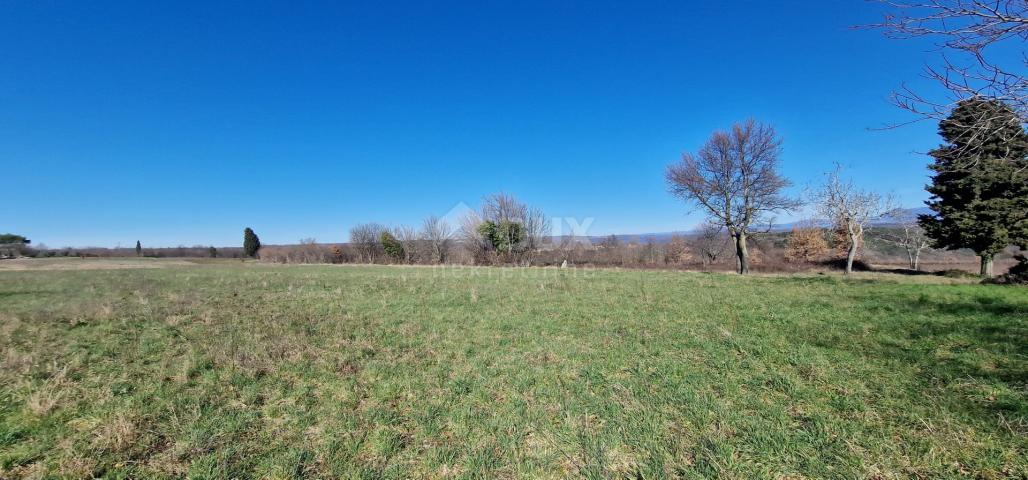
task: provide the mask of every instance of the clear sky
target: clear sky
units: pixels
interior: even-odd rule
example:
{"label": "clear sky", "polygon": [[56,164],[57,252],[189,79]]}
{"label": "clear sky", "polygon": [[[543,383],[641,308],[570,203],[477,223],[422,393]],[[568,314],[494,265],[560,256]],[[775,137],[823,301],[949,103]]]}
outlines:
{"label": "clear sky", "polygon": [[475,206],[484,194],[505,190],[557,217],[594,218],[589,235],[689,230],[701,217],[667,194],[662,171],[684,151],[695,150],[712,131],[748,117],[774,123],[784,138],[783,170],[799,191],[838,161],[847,166],[855,181],[869,188],[895,192],[905,206],[922,206],[927,160],[921,153],[938,144],[934,125],[925,123],[886,132],[868,129],[911,118],[887,102],[889,91],[917,77],[930,52],[926,43],[889,41],[878,32],[849,28],[880,19],[881,5],[861,1],[575,2],[101,2],[0,0],[0,156],[7,202],[0,228],[52,246],[152,246],[240,244],[243,227],[252,226],[266,243],[292,243],[305,236],[328,242],[343,241],[354,223],[417,224],[429,214],[443,215],[460,201]]}

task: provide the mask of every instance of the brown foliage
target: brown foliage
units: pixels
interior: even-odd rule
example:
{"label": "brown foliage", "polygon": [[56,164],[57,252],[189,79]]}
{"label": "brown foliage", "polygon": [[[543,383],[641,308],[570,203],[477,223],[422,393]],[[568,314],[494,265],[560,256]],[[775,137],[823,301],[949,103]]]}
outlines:
{"label": "brown foliage", "polygon": [[689,246],[689,243],[685,237],[678,235],[674,235],[670,240],[665,247],[665,262],[669,264],[678,264],[687,263],[693,261],[693,256]]}
{"label": "brown foliage", "polygon": [[[837,225],[828,233],[830,250],[830,255],[839,258],[846,258],[848,254],[851,242],[848,231],[844,225]],[[864,241],[864,235],[861,231],[857,238],[857,248],[854,258],[859,258]]]}
{"label": "brown foliage", "polygon": [[797,262],[801,261],[812,262],[821,260],[828,254],[829,248],[823,229],[810,226],[811,227],[794,227],[786,243],[785,260],[791,262]]}

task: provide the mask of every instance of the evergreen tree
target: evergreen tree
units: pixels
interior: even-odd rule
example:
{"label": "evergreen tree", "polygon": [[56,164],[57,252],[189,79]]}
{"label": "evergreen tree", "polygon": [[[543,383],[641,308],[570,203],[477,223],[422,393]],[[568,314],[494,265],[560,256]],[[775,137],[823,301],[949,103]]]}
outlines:
{"label": "evergreen tree", "polygon": [[15,244],[28,245],[32,241],[21,235],[18,235],[7,233],[4,234],[0,234],[0,244]]}
{"label": "evergreen tree", "polygon": [[137,256],[142,256],[142,248],[141,243],[138,239],[135,246],[135,252]]}
{"label": "evergreen tree", "polygon": [[210,245],[209,250],[209,254],[210,258],[217,258],[218,253],[216,247]]}
{"label": "evergreen tree", "polygon": [[244,255],[252,258],[256,258],[258,252],[261,247],[260,241],[258,237],[250,227],[244,229],[244,236],[243,247]]}
{"label": "evergreen tree", "polygon": [[481,236],[488,241],[493,250],[509,256],[522,250],[524,246],[525,230],[521,223],[504,220],[499,222],[485,221],[479,225],[478,231]]}
{"label": "evergreen tree", "polygon": [[927,203],[935,215],[921,215],[919,222],[936,247],[950,249],[969,248],[981,257],[981,275],[992,276],[994,255],[1013,243],[1028,247],[1028,137],[1016,113],[1002,102],[990,99],[973,98],[960,102],[948,118],[940,122],[939,133],[945,144],[929,152],[934,161],[930,168],[934,173],[927,190],[932,196]]}
{"label": "evergreen tree", "polygon": [[380,241],[385,253],[394,260],[398,261],[404,259],[404,249],[402,244],[394,235],[387,231],[382,231],[380,235]]}

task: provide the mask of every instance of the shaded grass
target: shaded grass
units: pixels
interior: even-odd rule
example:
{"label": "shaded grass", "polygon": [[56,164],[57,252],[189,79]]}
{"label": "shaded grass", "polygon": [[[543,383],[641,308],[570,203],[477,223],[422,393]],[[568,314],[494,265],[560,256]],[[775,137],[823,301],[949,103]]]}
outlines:
{"label": "shaded grass", "polygon": [[843,280],[837,277],[761,277],[663,272],[278,266],[216,264],[130,270],[0,272],[0,478],[29,476],[359,478],[714,478],[1025,478],[1028,428],[1028,297],[1024,289],[975,285],[936,285],[875,279]]}

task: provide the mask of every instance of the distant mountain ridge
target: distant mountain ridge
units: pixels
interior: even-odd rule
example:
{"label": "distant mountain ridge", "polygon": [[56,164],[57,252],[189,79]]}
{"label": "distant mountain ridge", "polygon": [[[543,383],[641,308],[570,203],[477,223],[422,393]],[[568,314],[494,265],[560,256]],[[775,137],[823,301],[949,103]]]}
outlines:
{"label": "distant mountain ridge", "polygon": [[[667,243],[674,236],[693,236],[699,233],[697,229],[685,231],[657,232],[630,234],[614,234],[618,241],[622,243],[635,242],[646,242],[652,239],[656,243]],[[933,213],[928,207],[898,209],[895,213],[871,221],[871,225],[881,227],[899,225],[901,219],[908,217],[915,218],[919,215]],[[771,225],[770,232],[783,232],[791,230],[797,226],[809,224],[810,220],[800,220],[792,222]],[[584,238],[594,245],[608,238],[612,235],[603,235],[601,236],[588,236]],[[823,220],[814,220],[813,223],[820,226],[828,226],[830,222]],[[553,237],[554,242],[560,242],[560,237]]]}

